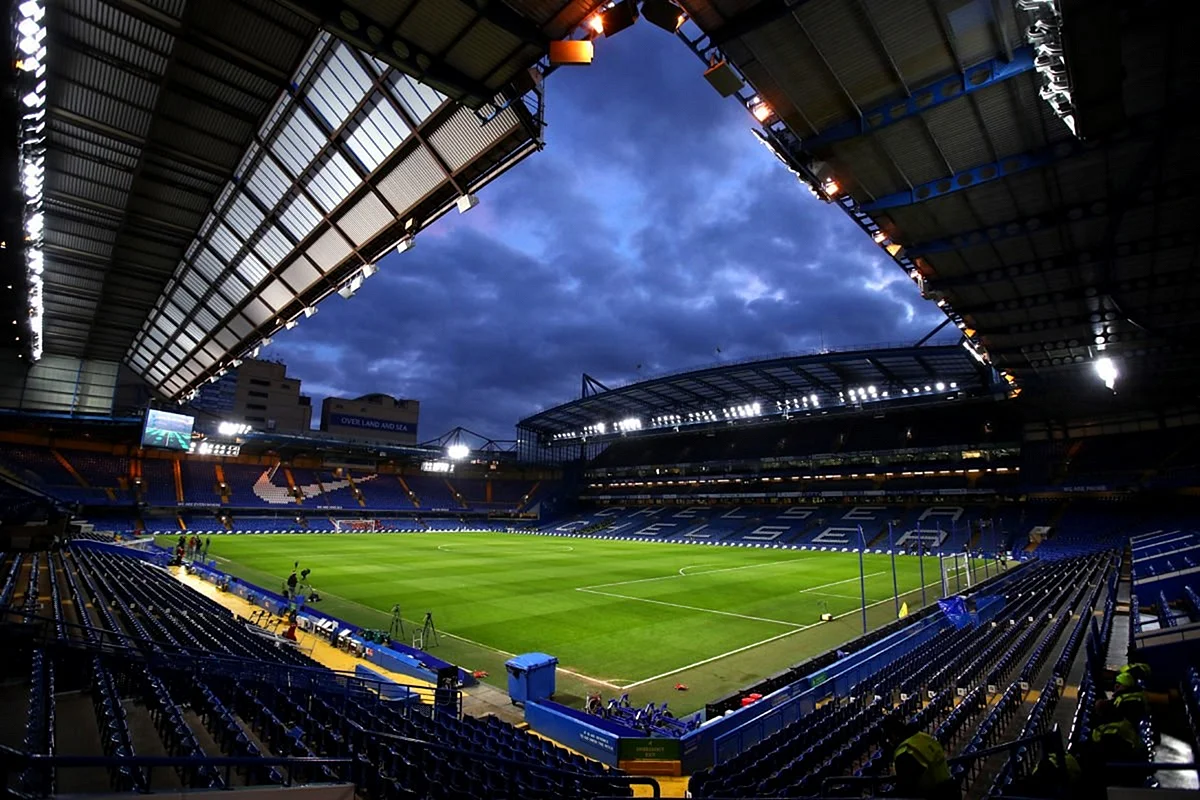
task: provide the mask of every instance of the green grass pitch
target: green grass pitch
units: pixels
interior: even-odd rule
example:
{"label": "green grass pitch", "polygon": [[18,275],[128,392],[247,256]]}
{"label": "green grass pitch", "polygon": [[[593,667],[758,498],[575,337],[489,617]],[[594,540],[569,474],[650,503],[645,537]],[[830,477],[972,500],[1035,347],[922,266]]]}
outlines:
{"label": "green grass pitch", "polygon": [[[321,609],[363,626],[387,628],[392,606],[400,603],[407,621],[419,620],[431,610],[442,640],[435,653],[466,668],[487,670],[493,683],[505,685],[503,663],[512,653],[547,652],[559,658],[559,698],[570,701],[597,687],[606,697],[628,690],[635,699],[663,699],[676,682],[689,684],[690,693],[671,698],[673,707],[690,708],[849,640],[862,633],[858,554],[483,533],[439,534],[246,535],[213,537],[210,553],[224,570],[276,591],[296,560],[312,570],[311,583],[324,597]],[[871,553],[864,557],[869,626],[882,625],[895,617],[890,558]],[[899,592],[913,611],[921,604],[921,566],[915,556],[896,557]],[[927,602],[933,603],[940,591],[938,560],[924,558]],[[822,613],[834,614],[834,622],[820,622]],[[978,580],[986,568],[977,561]]]}

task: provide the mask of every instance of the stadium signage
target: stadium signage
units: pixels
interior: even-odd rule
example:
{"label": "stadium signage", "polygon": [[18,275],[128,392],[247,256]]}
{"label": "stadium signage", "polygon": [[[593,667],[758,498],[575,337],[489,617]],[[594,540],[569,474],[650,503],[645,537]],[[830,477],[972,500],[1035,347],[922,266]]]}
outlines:
{"label": "stadium signage", "polygon": [[330,414],[330,426],[346,427],[389,433],[415,434],[417,426],[413,423],[385,420],[342,414]]}

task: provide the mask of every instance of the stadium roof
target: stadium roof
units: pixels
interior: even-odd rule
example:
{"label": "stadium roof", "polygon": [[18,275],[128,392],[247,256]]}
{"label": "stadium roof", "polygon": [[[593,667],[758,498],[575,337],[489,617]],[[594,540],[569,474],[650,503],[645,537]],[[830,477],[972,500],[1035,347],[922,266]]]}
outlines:
{"label": "stadium roof", "polygon": [[44,17],[45,132],[44,317],[41,347],[47,354],[126,362],[165,396],[178,397],[337,289],[353,292],[380,256],[540,144],[540,111],[517,100],[535,84],[528,70],[544,55],[547,40],[564,37],[597,5],[589,0],[518,0],[509,4],[446,0],[410,0],[392,3],[325,0],[58,0]]}
{"label": "stadium roof", "polygon": [[629,420],[638,420],[637,430],[659,427],[674,427],[676,422],[703,424],[725,419],[724,410],[758,404],[759,411],[746,416],[772,415],[787,410],[798,413],[843,407],[851,389],[864,391],[863,406],[885,408],[887,403],[917,397],[942,397],[951,392],[962,395],[993,394],[997,389],[995,374],[959,347],[954,345],[860,350],[776,357],[740,363],[733,363],[655,377],[611,390],[585,375],[583,397],[524,418],[517,427],[553,440],[556,435],[570,439],[603,423],[606,427],[598,433],[612,433],[616,424]]}
{"label": "stadium roof", "polygon": [[1196,4],[1067,0],[972,0],[950,4],[911,0],[680,0],[693,19],[679,33],[710,65],[726,59],[750,82],[739,97],[764,120],[764,140],[817,194],[842,206],[986,352],[996,367],[1013,371],[1028,385],[1078,383],[1077,371],[1102,353],[1118,358],[1123,374],[1151,379],[1158,390],[1169,380],[1197,387],[1196,237],[1197,119],[1181,112],[1197,97]]}

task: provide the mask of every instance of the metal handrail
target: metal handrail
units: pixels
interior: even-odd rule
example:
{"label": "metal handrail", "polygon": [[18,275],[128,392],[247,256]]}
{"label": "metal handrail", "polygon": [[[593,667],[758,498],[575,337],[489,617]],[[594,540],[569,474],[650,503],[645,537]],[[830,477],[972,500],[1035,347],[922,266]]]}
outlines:
{"label": "metal handrail", "polygon": [[658,782],[652,778],[612,771],[601,774],[579,772],[572,770],[527,763],[501,756],[464,750],[452,746],[382,731],[364,729],[365,734],[419,745],[434,750],[467,755],[474,760],[506,765],[522,770],[570,778],[576,780],[593,781],[607,783],[621,783],[627,785],[643,785],[651,788],[653,798],[661,798],[661,788]]}
{"label": "metal handrail", "polygon": [[[7,616],[15,616],[25,623],[43,623],[30,626],[42,629],[41,644],[107,654],[134,654],[148,661],[158,659],[171,661],[170,667],[179,668],[178,661],[183,658],[190,668],[202,669],[209,665],[223,666],[242,674],[249,673],[260,674],[266,672],[299,677],[319,684],[329,684],[334,681],[346,681],[348,689],[356,685],[377,692],[384,686],[401,686],[415,693],[429,692],[426,685],[390,683],[361,676],[354,672],[319,666],[312,667],[268,662],[252,658],[214,652],[185,646],[143,639],[99,626],[79,624],[40,615],[26,618],[22,610],[11,606],[0,606],[0,621]],[[67,630],[91,631],[104,637],[97,642],[83,637],[76,639],[60,639],[53,635],[54,626],[60,624]]]}
{"label": "metal handrail", "polygon": [[292,769],[303,767],[347,768],[348,776],[346,783],[357,784],[354,759],[345,757],[287,757],[265,756],[251,757],[209,756],[87,756],[29,753],[0,744],[0,794],[23,798],[38,797],[8,788],[8,776],[10,772],[20,773],[31,768],[110,767],[124,767],[141,772],[146,786],[151,786],[151,773],[155,767],[176,768],[224,768],[223,790],[236,789],[231,780],[233,771],[239,768],[264,768],[285,767],[284,786],[292,786]]}

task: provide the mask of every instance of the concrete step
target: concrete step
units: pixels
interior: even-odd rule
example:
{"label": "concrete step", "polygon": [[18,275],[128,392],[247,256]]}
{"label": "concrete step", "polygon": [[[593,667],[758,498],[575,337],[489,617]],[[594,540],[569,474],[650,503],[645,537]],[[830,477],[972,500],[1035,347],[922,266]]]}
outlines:
{"label": "concrete step", "polygon": [[[55,753],[62,755],[85,756],[103,756],[103,746],[91,696],[83,691],[58,694],[55,699],[56,726],[55,741]],[[73,767],[56,770],[57,789],[60,794],[96,793],[110,790],[110,777],[108,771],[102,767]]]}

